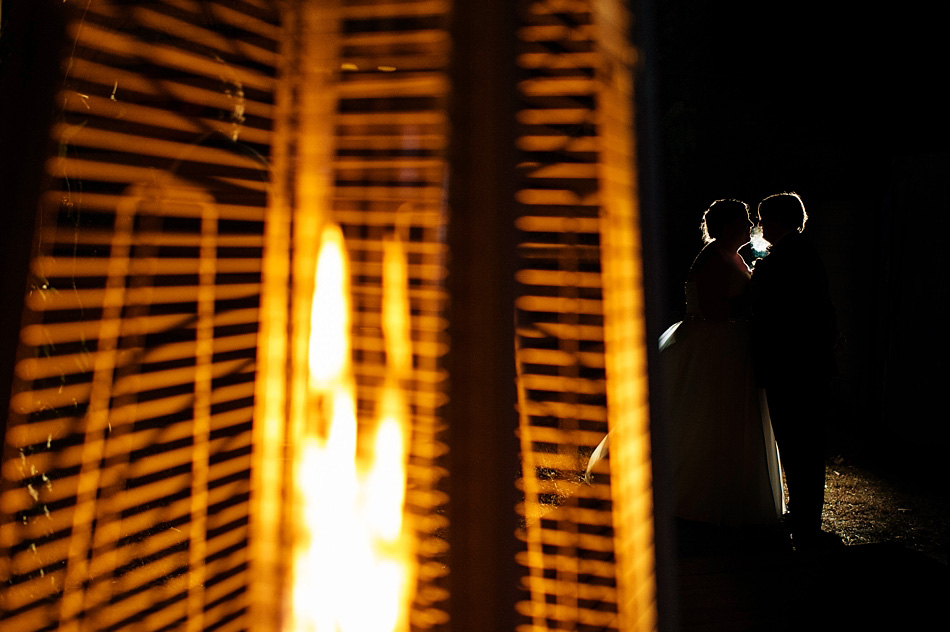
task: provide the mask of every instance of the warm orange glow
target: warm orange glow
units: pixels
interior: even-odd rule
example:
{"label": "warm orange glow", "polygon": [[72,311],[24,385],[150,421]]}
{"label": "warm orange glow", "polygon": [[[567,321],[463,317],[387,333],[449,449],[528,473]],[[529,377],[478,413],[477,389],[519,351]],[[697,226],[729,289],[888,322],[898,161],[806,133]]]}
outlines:
{"label": "warm orange glow", "polygon": [[[359,452],[354,379],[351,368],[350,337],[349,277],[344,239],[339,228],[332,225],[324,228],[318,257],[312,312],[310,351],[309,424],[296,469],[297,522],[293,576],[293,631],[371,632],[408,630],[408,614],[414,581],[412,537],[404,518],[408,425],[408,416],[400,384],[409,356],[405,262],[398,247],[387,259],[384,281],[384,318],[388,363],[371,449]],[[405,310],[401,319],[391,312]]]}
{"label": "warm orange glow", "polygon": [[384,242],[383,263],[383,327],[386,344],[387,364],[399,379],[405,377],[411,368],[411,339],[409,318],[410,310],[408,291],[408,268],[402,244],[398,237],[394,236]]}
{"label": "warm orange glow", "polygon": [[323,232],[317,263],[315,286],[311,312],[311,332],[309,358],[310,380],[311,388],[320,389],[332,382],[340,380],[349,370],[350,358],[350,335],[349,274],[342,233],[337,226],[328,226]]}

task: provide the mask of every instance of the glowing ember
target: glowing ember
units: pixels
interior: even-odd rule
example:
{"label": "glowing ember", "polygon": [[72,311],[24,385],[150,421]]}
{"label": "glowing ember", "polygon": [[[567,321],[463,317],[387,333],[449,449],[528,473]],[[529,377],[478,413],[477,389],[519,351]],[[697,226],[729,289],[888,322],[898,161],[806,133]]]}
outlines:
{"label": "glowing ember", "polygon": [[[400,385],[409,361],[408,306],[405,284],[405,261],[399,248],[396,256],[387,256],[384,278],[384,320],[397,324],[384,326],[387,352],[387,371],[373,443],[365,455],[358,456],[356,408],[350,357],[349,275],[342,233],[337,226],[328,226],[322,234],[312,311],[310,355],[310,423],[297,465],[296,499],[298,520],[293,571],[293,630],[311,632],[408,631],[408,612],[415,578],[412,538],[403,518],[406,487],[408,416]],[[389,313],[395,310],[404,313],[401,317]]]}

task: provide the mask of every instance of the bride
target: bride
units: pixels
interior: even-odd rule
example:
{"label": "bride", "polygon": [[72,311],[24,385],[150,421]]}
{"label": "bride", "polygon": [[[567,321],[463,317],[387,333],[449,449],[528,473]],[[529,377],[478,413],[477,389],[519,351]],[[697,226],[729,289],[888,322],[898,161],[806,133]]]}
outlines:
{"label": "bride", "polygon": [[[737,250],[749,242],[751,224],[746,203],[736,200],[715,200],[705,212],[701,224],[705,245],[692,264],[686,283],[686,317],[660,336],[660,360],[667,396],[670,429],[675,515],[681,519],[728,527],[775,525],[784,513],[784,499],[778,453],[763,395],[754,380],[751,358],[748,291],[750,272]],[[589,459],[588,476],[595,463],[607,455],[607,437]]]}

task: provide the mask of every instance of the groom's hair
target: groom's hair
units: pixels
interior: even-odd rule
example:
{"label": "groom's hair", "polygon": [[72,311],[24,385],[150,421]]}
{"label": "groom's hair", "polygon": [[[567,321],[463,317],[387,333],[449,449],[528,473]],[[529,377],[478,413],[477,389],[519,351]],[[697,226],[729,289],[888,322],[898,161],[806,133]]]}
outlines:
{"label": "groom's hair", "polygon": [[734,199],[721,199],[713,202],[704,213],[700,228],[702,232],[704,242],[709,243],[715,240],[722,234],[722,230],[732,222],[741,217],[749,218],[749,207],[745,202]]}
{"label": "groom's hair", "polygon": [[758,217],[763,220],[767,219],[782,226],[802,232],[807,220],[807,214],[800,196],[794,192],[783,192],[766,197],[758,205]]}

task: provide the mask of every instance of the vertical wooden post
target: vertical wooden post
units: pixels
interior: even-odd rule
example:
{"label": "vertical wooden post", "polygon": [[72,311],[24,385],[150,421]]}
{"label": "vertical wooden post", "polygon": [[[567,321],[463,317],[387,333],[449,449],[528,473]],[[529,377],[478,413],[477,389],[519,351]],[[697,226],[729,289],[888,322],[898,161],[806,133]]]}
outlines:
{"label": "vertical wooden post", "polygon": [[449,248],[449,317],[450,349],[447,359],[450,384],[447,410],[450,468],[450,608],[452,632],[514,631],[517,594],[515,479],[519,471],[514,357],[513,353],[515,137],[515,3],[505,0],[454,3],[451,31],[453,39],[448,236]]}

